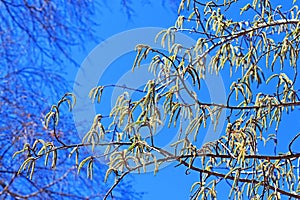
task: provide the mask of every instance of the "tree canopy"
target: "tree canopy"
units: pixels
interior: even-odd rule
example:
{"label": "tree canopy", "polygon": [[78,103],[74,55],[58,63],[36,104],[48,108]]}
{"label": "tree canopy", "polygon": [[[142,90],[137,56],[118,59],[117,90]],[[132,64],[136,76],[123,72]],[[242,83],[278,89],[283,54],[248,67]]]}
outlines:
{"label": "tree canopy", "polygon": [[[37,164],[38,171],[34,180],[30,180],[25,174],[18,174],[19,165],[24,161],[24,156],[17,157],[11,159],[15,152],[34,143],[37,138],[41,141],[55,138],[53,131],[44,129],[42,120],[49,109],[49,101],[55,101],[71,87],[63,73],[67,67],[76,69],[79,64],[71,55],[72,48],[85,47],[81,44],[86,40],[97,42],[98,37],[92,29],[98,25],[92,17],[99,6],[98,2],[84,1],[51,1],[41,0],[37,1],[1,0],[0,5],[0,54],[1,58],[0,63],[1,67],[0,78],[0,111],[1,115],[0,124],[0,199],[26,199],[30,198],[47,199],[60,199],[64,198],[81,199],[96,196],[106,190],[106,185],[95,186],[84,179],[73,175],[77,172],[71,161],[63,159],[56,163],[56,170]],[[69,116],[62,116],[63,123],[59,128],[61,138],[63,133],[73,130],[74,126]],[[131,190],[125,182],[118,190]],[[69,142],[76,142],[76,138],[67,137],[64,133],[64,137]],[[98,167],[94,173],[103,174],[103,170]],[[69,155],[65,153],[59,153],[60,158]],[[134,192],[124,197],[135,196]]]}
{"label": "tree canopy", "polygon": [[[59,140],[57,126],[62,123],[61,104],[67,104],[71,110],[76,104],[76,98],[72,93],[68,93],[55,105],[51,109],[45,117],[45,126],[52,130],[57,143],[38,139],[32,144],[26,144],[22,150],[16,152],[14,156],[25,155],[24,161],[19,168],[19,175],[26,171],[30,178],[34,177],[36,163],[43,159],[54,168],[60,151],[68,151],[79,172],[86,167],[88,177],[92,179],[94,165],[103,155],[97,155],[97,146],[106,147],[105,156],[109,161],[105,179],[115,176],[115,182],[107,192],[103,199],[113,196],[113,190],[128,174],[137,172],[142,173],[152,169],[155,175],[166,163],[172,162],[185,167],[187,175],[192,171],[199,174],[199,180],[191,185],[191,199],[216,199],[219,193],[226,189],[230,198],[237,199],[261,199],[300,198],[299,165],[300,152],[297,148],[299,133],[290,132],[285,128],[281,128],[286,118],[299,110],[300,100],[299,96],[298,65],[300,25],[300,13],[296,1],[279,4],[266,0],[241,1],[237,0],[211,1],[182,0],[178,8],[179,15],[175,25],[157,34],[156,41],[161,43],[166,51],[159,50],[145,44],[138,45],[136,58],[133,62],[133,71],[142,66],[143,62],[150,58],[149,70],[153,73],[155,78],[148,81],[144,89],[113,85],[128,90],[135,90],[139,95],[131,95],[126,91],[120,95],[109,113],[99,113],[95,116],[93,124],[80,143],[71,143]],[[224,83],[227,93],[225,102],[221,103],[208,100],[204,85],[209,74],[226,77]],[[222,114],[226,115],[221,135],[218,139],[199,145],[199,141],[210,125],[217,127]],[[158,127],[164,127],[164,134],[177,137],[168,149],[161,146],[155,135]],[[109,86],[102,85],[91,89],[89,96],[93,102],[98,103],[105,97],[105,91]],[[191,47],[176,42],[177,33],[186,33],[197,40]],[[88,156],[79,157],[87,146],[95,153]],[[282,135],[291,135],[286,148],[279,145],[284,140]],[[179,134],[174,131],[174,127],[179,129]]]}

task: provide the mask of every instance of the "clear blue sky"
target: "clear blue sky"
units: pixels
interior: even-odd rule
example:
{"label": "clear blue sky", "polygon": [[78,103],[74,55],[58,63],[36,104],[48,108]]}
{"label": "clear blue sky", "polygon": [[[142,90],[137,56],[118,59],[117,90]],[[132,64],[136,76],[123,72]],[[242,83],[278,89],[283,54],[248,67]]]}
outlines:
{"label": "clear blue sky", "polygon": [[[135,10],[129,20],[120,4],[120,0],[112,0],[107,2],[108,7],[102,7],[99,13],[96,9],[97,14],[94,16],[100,25],[99,27],[95,29],[100,38],[104,40],[109,38],[114,35],[124,31],[136,28],[149,27],[160,27],[167,28],[174,25],[178,12],[167,7],[168,1],[163,5],[161,1],[148,0],[132,1],[130,6]],[[198,174],[192,173],[189,175],[185,175],[185,167],[173,168],[174,164],[172,164],[165,168],[164,168],[155,176],[151,173],[133,175],[133,187],[137,191],[147,193],[143,196],[145,200],[156,199],[188,199],[191,185],[198,179]],[[115,60],[113,64],[109,67],[100,82],[109,84],[110,83],[114,83],[121,76],[120,71],[128,71],[132,64],[131,62],[134,54],[129,54],[126,58],[121,55],[119,60]],[[300,122],[299,118],[295,121],[298,123],[288,123],[289,120],[294,121],[296,116],[295,113],[288,117],[286,122],[281,126],[281,130],[289,130],[289,132],[295,133],[300,130]],[[81,63],[85,58],[96,45],[96,44],[88,41],[83,45],[87,48],[85,52],[81,52],[74,50],[74,58]],[[287,151],[286,147],[287,143],[294,135],[279,135],[279,145],[281,145],[280,150]],[[69,72],[69,77],[75,78],[76,72]],[[221,191],[218,196],[221,200],[222,198]],[[122,70],[120,70],[120,65],[122,65]],[[124,61],[129,63],[124,64]]]}
{"label": "clear blue sky", "polygon": [[[100,8],[102,12],[97,12],[96,20],[100,25],[96,30],[99,37],[104,41],[114,35],[130,29],[148,27],[158,27],[167,28],[174,25],[177,18],[177,7],[170,8],[166,5],[170,2],[166,0],[164,6],[162,1],[133,1],[130,6],[135,10],[130,19],[128,19],[118,0],[114,0],[106,4],[110,7],[108,8]],[[131,178],[133,181],[133,188],[138,192],[145,192],[143,199],[147,200],[154,199],[188,199],[190,188],[193,182],[197,181],[198,176],[195,172],[185,176],[185,168],[182,167],[174,168],[174,164],[172,164],[167,167],[160,170],[155,177],[152,172],[144,174],[134,174]],[[124,61],[128,62],[121,71],[125,72],[130,71],[135,53],[131,53],[130,55],[122,56],[113,63],[107,70],[100,81],[103,84],[115,83],[122,74],[117,72]],[[81,64],[85,58],[95,46],[95,44],[88,41],[84,45],[86,49],[84,53],[74,51],[74,58]],[[75,79],[76,73],[75,71],[69,73],[69,75]],[[112,78],[111,74],[115,74]]]}
{"label": "clear blue sky", "polygon": [[[130,19],[127,16],[119,2],[119,0],[115,0],[107,2],[108,8],[101,7],[101,12],[96,11],[98,14],[94,16],[99,24],[99,27],[95,29],[97,31],[97,35],[104,41],[114,35],[130,29],[148,27],[158,27],[167,28],[173,25],[177,17],[177,13],[174,7],[169,9],[167,5],[163,5],[162,1],[139,1],[135,1],[130,4],[134,11]],[[138,192],[145,192],[144,199],[188,199],[190,187],[193,182],[197,180],[197,176],[193,174],[186,176],[183,168],[173,168],[174,164],[163,169],[155,176],[151,173],[134,175],[129,179],[133,179],[133,188]],[[123,61],[128,62],[121,70],[125,72],[131,69],[132,61],[136,53],[132,53],[127,56],[120,56],[120,59],[115,60],[113,65],[107,68],[106,72],[102,77],[104,84],[115,83],[122,74],[118,73],[117,72]],[[74,57],[80,64],[95,46],[97,44],[87,41],[84,45],[86,49],[86,52],[78,51],[74,51]],[[73,71],[68,74],[75,79],[76,73],[77,72]],[[168,4],[168,0],[164,3]],[[115,74],[112,78],[111,74]]]}

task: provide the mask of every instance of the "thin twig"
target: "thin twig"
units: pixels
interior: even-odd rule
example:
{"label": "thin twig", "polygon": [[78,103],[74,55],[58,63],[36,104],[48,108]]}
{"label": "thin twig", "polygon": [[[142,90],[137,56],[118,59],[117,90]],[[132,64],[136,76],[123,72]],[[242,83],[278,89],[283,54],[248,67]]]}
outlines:
{"label": "thin twig", "polygon": [[110,188],[105,195],[103,199],[104,200],[106,200],[110,194],[112,194],[113,189],[119,184],[119,182],[131,171],[126,171],[128,172],[123,173],[115,182]]}

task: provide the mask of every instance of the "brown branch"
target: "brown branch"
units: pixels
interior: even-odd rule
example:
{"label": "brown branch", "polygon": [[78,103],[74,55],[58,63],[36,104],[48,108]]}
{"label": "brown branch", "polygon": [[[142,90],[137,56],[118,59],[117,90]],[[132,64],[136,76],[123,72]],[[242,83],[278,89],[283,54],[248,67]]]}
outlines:
{"label": "brown branch", "polygon": [[[300,199],[300,195],[289,192],[275,187],[267,184],[266,182],[260,182],[256,180],[252,179],[240,178],[238,178],[238,182],[248,183],[257,184],[261,184],[269,188],[274,191],[277,191],[282,194],[291,197],[298,199]],[[206,170],[195,167],[184,161],[180,158],[176,158],[176,160],[185,166],[192,170],[197,171],[201,173],[206,173],[206,174],[215,176],[226,179],[232,180],[236,180],[236,177],[231,176],[229,175],[211,171]],[[167,155],[174,158],[175,156],[172,154],[162,149],[156,148],[159,152],[162,152]],[[300,155],[300,154],[298,155],[299,157]]]}
{"label": "brown branch", "polygon": [[293,24],[297,25],[300,21],[300,20],[293,19],[287,20],[283,19],[285,20],[278,20],[268,23],[261,23],[256,26],[257,27],[252,27],[248,29],[244,30],[229,36],[225,36],[221,38],[225,38],[213,45],[209,48],[201,55],[199,57],[195,62],[191,64],[193,66],[202,59],[209,53],[214,49],[217,47],[235,39],[239,37],[255,31],[261,29],[268,28],[266,27],[278,26],[282,25]]}
{"label": "brown branch", "polygon": [[[233,106],[221,104],[211,103],[205,103],[198,101],[199,106],[200,105],[209,106],[221,107],[219,108],[234,110],[250,110],[257,109],[266,108],[270,105],[264,105],[258,106],[252,105],[254,106],[247,106],[241,107],[237,106]],[[300,101],[296,101],[298,102],[289,102],[285,103],[273,104],[270,106],[277,107],[285,107],[300,106]]]}
{"label": "brown branch", "polygon": [[220,7],[227,6],[229,7],[231,4],[236,2],[235,0],[226,2],[227,3],[219,4],[218,4],[212,1],[208,3],[210,3],[211,4],[205,3],[203,3],[199,1],[195,0],[194,1],[194,2],[202,6],[216,7]]}
{"label": "brown branch", "polygon": [[110,188],[105,195],[103,199],[104,200],[106,200],[110,194],[112,194],[113,189],[119,184],[119,182],[131,171],[126,171],[128,172],[124,172],[115,182]]}
{"label": "brown branch", "polygon": [[[149,165],[157,163],[175,161],[177,161],[185,166],[189,169],[212,176],[220,177],[220,178],[232,180],[236,180],[236,177],[225,174],[198,168],[192,165],[191,165],[183,160],[185,158],[195,157],[195,155],[188,155],[176,156],[169,152],[157,147],[149,146],[147,144],[147,148],[148,148],[155,151],[166,157],[156,160],[158,161],[151,161],[147,163],[143,163],[146,165]],[[295,198],[300,199],[300,195],[286,191],[282,189],[276,188],[274,186],[270,185],[263,181],[263,182],[252,179],[242,178],[238,178],[238,182],[255,184],[257,185],[258,184],[268,188],[274,191],[276,191],[284,195]],[[300,153],[297,154],[287,155],[270,156],[258,155],[249,155],[244,157],[247,159],[253,158],[256,159],[264,159],[268,160],[287,159],[297,158],[300,157]],[[105,196],[105,200],[108,196],[117,185],[124,177],[126,175],[132,171],[134,171],[140,168],[145,167],[141,164],[131,168],[121,176],[109,190]],[[233,158],[229,155],[225,155],[205,154],[197,154],[196,157],[199,156],[207,156],[221,158]]]}
{"label": "brown branch", "polygon": [[[265,182],[260,182],[256,180],[253,179],[239,178],[237,180],[239,182],[255,184],[261,184],[270,189],[274,191],[276,191],[284,195],[298,199],[300,199],[300,195],[296,194],[283,190],[279,188],[275,188],[274,186],[270,185]],[[220,177],[225,179],[236,180],[236,178],[236,177],[231,176],[224,174],[216,172],[205,170],[191,166],[187,163],[186,162],[181,160],[180,162],[185,166],[192,170],[197,171],[201,173],[206,173],[206,174],[215,176]]]}
{"label": "brown branch", "polygon": [[[272,156],[266,155],[245,155],[245,159],[257,159],[274,160],[280,160],[293,159],[300,158],[300,153],[296,153],[298,154],[288,154]],[[202,153],[200,154],[196,154],[196,157],[211,157],[216,158],[231,159],[232,157],[231,155],[223,154]],[[189,158],[195,157],[195,155],[189,154],[191,155],[187,155],[177,156],[178,159]]]}

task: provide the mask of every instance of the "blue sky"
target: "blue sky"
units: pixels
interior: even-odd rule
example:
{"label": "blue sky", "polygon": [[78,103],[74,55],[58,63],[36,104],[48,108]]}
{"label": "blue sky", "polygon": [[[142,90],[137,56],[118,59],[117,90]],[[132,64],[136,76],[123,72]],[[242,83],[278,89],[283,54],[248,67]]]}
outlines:
{"label": "blue sky", "polygon": [[[114,35],[131,29],[149,27],[156,27],[167,28],[174,25],[177,15],[177,11],[158,1],[152,1],[143,5],[143,1],[136,1],[132,4],[132,8],[134,8],[134,13],[129,20],[119,4],[118,6],[118,0],[115,0],[113,6],[109,6],[109,9],[105,8],[101,8],[101,12],[95,16],[100,25],[97,29],[97,33],[101,38],[103,40],[107,39]],[[174,168],[174,163],[160,170],[154,177],[152,171],[145,174],[132,174],[133,182],[133,188],[138,192],[145,192],[143,199],[188,199],[190,187],[193,182],[197,181],[198,176],[195,172],[185,176],[185,168],[182,167]],[[122,70],[125,72],[131,69],[132,62],[135,55],[133,51],[131,54],[122,56],[117,60],[111,66],[107,68],[105,73],[100,81],[103,84],[115,83],[122,74],[119,73],[115,74],[117,69],[119,69],[122,62],[128,62],[126,66]],[[74,52],[75,58],[79,62],[83,62],[85,58],[92,49],[95,48],[95,44],[87,42],[85,45],[86,49],[86,52]],[[72,72],[68,75],[75,77],[76,73]],[[114,73],[114,77],[110,76]]]}
{"label": "blue sky", "polygon": [[[180,0],[94,0],[100,4],[95,7],[95,14],[90,16],[91,22],[97,22],[99,26],[88,27],[81,35],[89,35],[88,31],[94,30],[93,34],[98,36],[98,42],[89,40],[85,41],[78,46],[66,47],[71,49],[71,58],[82,64],[80,68],[74,68],[73,63],[69,63],[68,59],[60,61],[63,56],[54,53],[53,59],[57,55],[58,60],[48,59],[43,65],[53,64],[53,68],[42,66],[41,70],[48,69],[55,70],[65,68],[66,73],[60,73],[72,82],[76,81],[85,87],[77,98],[77,106],[85,111],[85,107],[80,107],[80,96],[89,102],[88,95],[89,90],[98,85],[105,85],[114,84],[131,86],[142,89],[151,76],[147,72],[147,65],[142,66],[142,68],[131,74],[131,68],[136,54],[133,50],[137,43],[151,44],[158,48],[159,44],[153,44],[154,36],[153,31],[162,28],[167,28],[174,25],[177,18],[177,8]],[[188,199],[190,194],[190,187],[194,182],[199,180],[199,174],[192,172],[186,176],[186,168],[182,166],[174,168],[177,163],[171,163],[164,167],[154,176],[152,172],[129,175],[128,180],[132,181],[132,189],[138,192],[144,192],[144,199]],[[291,113],[283,119],[278,132],[278,145],[275,153],[288,152],[288,144],[300,130],[300,122],[299,107],[296,111]],[[93,105],[92,109],[98,113],[108,114],[116,98],[124,90],[116,88],[110,88],[104,92],[103,97],[100,104]],[[64,93],[71,92],[73,88],[66,89],[65,83],[46,75],[44,82],[52,82],[59,87],[58,91],[47,90],[47,83],[44,87],[49,98],[45,97],[48,105],[55,104]],[[177,130],[163,127],[155,137],[156,144],[167,145],[174,137]],[[199,98],[208,102],[213,101],[206,94],[210,87],[214,90],[221,91],[216,82],[209,81],[214,84],[203,84],[201,90],[198,94]],[[30,87],[33,93],[42,89],[39,84],[33,87],[32,78],[36,69],[41,68],[38,64],[28,70],[28,84],[24,88]],[[89,123],[84,123],[83,129],[78,129],[78,138],[76,134],[74,141],[80,138],[89,129],[95,114],[81,116]],[[218,199],[227,199],[226,193],[230,188],[223,180],[218,188]],[[228,11],[227,15],[238,20],[248,20],[248,16],[239,17],[239,8]],[[229,70],[225,69],[221,74],[227,89],[234,79],[229,77]],[[26,100],[25,106],[30,105],[28,110],[43,109],[48,106],[42,103],[37,105],[31,101]],[[40,59],[29,53],[20,54],[16,53],[17,57],[22,57],[21,61],[28,61],[28,55],[32,56],[30,63],[34,63]],[[274,146],[272,141],[258,153],[274,154]],[[276,84],[274,80],[269,87],[261,88],[273,94]],[[90,194],[92,189],[86,190],[75,186],[81,184],[77,181],[72,187]],[[95,174],[93,181],[101,183],[103,175]],[[277,1],[277,3],[283,3],[285,7],[290,6],[291,1]],[[297,151],[300,139],[293,144],[293,150]],[[86,63],[91,67],[89,72],[83,70]],[[127,11],[120,2],[129,3]],[[199,135],[212,136],[201,130]],[[84,172],[80,174],[80,178],[86,179]],[[299,80],[297,80],[295,89],[299,89]],[[27,62],[21,63],[20,67],[27,66]],[[198,148],[202,143],[201,139],[196,144]],[[32,52],[39,51],[34,45]],[[91,59],[91,55],[96,55],[95,60]],[[2,121],[8,122],[7,118],[3,117]],[[70,124],[59,123],[64,127]],[[281,36],[274,36],[278,41]],[[84,75],[84,82],[79,74]],[[37,176],[35,180],[43,181]],[[184,34],[188,37],[192,37],[191,34]],[[267,133],[273,133],[271,128]],[[99,169],[105,169],[100,164]],[[16,182],[15,185],[24,185]],[[225,131],[220,127],[221,133]],[[13,115],[12,125],[15,120]],[[247,1],[241,0],[243,4]],[[23,24],[30,27],[28,23]]]}
{"label": "blue sky", "polygon": [[[134,1],[131,5],[134,11],[129,19],[124,11],[119,0],[106,1],[108,7],[102,6],[98,8],[101,12],[96,11],[96,15],[93,16],[100,25],[95,30],[97,35],[101,38],[99,42],[104,41],[114,35],[130,29],[149,27],[158,27],[167,28],[174,25],[178,13],[173,9],[168,8],[167,3],[164,5],[159,1]],[[146,192],[143,199],[188,199],[191,185],[198,179],[198,174],[194,173],[185,176],[185,168],[182,167],[174,168],[174,164],[170,164],[170,165],[160,170],[156,176],[153,176],[153,173],[139,174],[133,174],[133,188],[139,192]],[[134,56],[134,52],[129,54],[121,56],[109,66],[99,82],[101,84],[106,84],[113,83],[121,77],[123,72],[130,70]],[[289,132],[295,133],[300,130],[299,120],[295,121],[297,115],[294,111],[286,120],[279,129],[284,130],[289,130]],[[73,57],[81,64],[88,55],[97,44],[88,41],[84,44],[85,48],[84,52],[75,49]],[[286,147],[293,135],[284,135],[280,134],[278,138],[280,142],[280,146],[279,150],[283,151],[287,151]],[[76,76],[76,71],[69,72],[68,78],[75,80]],[[222,200],[222,193],[220,190],[218,197]],[[289,123],[292,121],[297,123]],[[122,69],[119,68],[122,64]]]}
{"label": "blue sky", "polygon": [[[167,28],[174,25],[177,17],[177,10],[174,10],[175,7],[171,8],[159,1],[151,1],[144,3],[148,1],[134,1],[131,5],[134,10],[130,20],[119,3],[119,0],[115,0],[108,3],[109,8],[100,8],[101,12],[96,11],[95,20],[99,25],[96,30],[101,42],[106,40],[114,35],[131,29],[149,27],[156,27]],[[197,181],[198,175],[192,172],[189,176],[185,175],[185,168],[181,167],[176,168],[172,167],[176,164],[172,164],[167,167],[162,169],[154,176],[152,172],[144,174],[133,174],[132,177],[133,188],[138,192],[145,192],[143,199],[188,199],[190,187],[193,182]],[[120,65],[125,62],[128,62],[126,66],[121,66],[124,68],[120,71],[126,72],[131,69],[132,62],[136,53],[133,52],[128,55],[122,56],[118,59],[110,66],[106,70],[100,81],[100,84],[111,83],[115,83],[121,75],[116,69],[120,69]],[[74,58],[81,64],[88,55],[97,44],[87,41],[84,45],[87,51],[74,51]],[[74,79],[76,78],[76,71],[68,72],[69,78]],[[114,74],[113,78],[110,74]]]}

